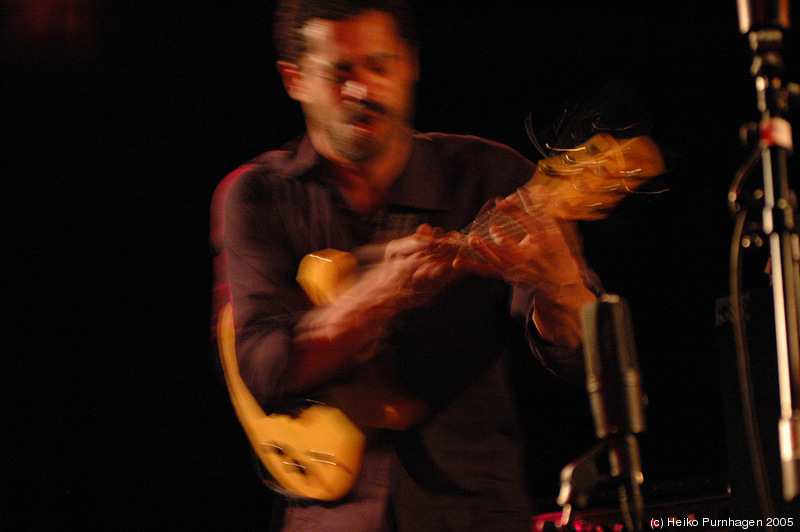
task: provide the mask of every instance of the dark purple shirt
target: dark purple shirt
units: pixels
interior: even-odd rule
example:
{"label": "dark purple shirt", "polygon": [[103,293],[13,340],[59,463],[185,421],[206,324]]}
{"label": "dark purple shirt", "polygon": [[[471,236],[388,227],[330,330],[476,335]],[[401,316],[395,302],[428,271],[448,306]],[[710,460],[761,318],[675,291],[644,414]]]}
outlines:
{"label": "dark purple shirt", "polygon": [[[422,222],[451,231],[466,228],[489,199],[510,194],[533,176],[535,165],[508,147],[475,137],[432,133],[416,135],[410,161],[391,189],[388,204],[376,215],[366,217],[348,210],[307,136],[277,151],[265,153],[233,173],[220,189],[225,198],[221,245],[227,256],[227,277],[235,310],[237,351],[242,376],[257,399],[269,411],[281,409],[285,399],[284,375],[291,364],[293,326],[310,306],[295,279],[299,262],[307,254],[327,247],[348,251],[373,241],[381,230],[412,232]],[[481,519],[462,521],[467,513],[509,514],[510,522],[527,523],[528,511],[515,406],[510,390],[503,353],[529,332],[533,293],[514,290],[500,280],[468,277],[452,286],[430,305],[404,314],[396,323],[389,341],[394,351],[395,370],[404,386],[433,405],[434,414],[427,422],[406,432],[385,435],[396,455],[391,458],[393,472],[384,491],[396,504],[396,520],[415,530],[439,511],[457,530]],[[533,350],[559,364],[579,360],[576,352],[547,347]]]}

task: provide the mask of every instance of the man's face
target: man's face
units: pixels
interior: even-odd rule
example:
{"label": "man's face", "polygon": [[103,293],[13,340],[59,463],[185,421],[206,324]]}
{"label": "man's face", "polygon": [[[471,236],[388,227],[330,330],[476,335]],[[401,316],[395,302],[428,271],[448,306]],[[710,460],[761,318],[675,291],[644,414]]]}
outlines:
{"label": "man's face", "polygon": [[299,69],[304,91],[301,100],[309,129],[324,135],[325,140],[338,155],[354,162],[368,161],[391,149],[402,135],[407,133],[413,110],[414,86],[418,76],[418,63],[415,49],[399,36],[394,19],[388,14],[372,10],[343,21],[313,20],[303,28],[308,50],[300,60]]}

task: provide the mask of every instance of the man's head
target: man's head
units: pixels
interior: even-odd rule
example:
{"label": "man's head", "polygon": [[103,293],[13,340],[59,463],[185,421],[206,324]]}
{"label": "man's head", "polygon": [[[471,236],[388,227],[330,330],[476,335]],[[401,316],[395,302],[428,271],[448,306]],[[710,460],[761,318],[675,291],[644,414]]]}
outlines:
{"label": "man's head", "polygon": [[410,7],[402,0],[281,0],[276,8],[273,37],[279,60],[297,64],[299,57],[307,50],[307,43],[301,31],[312,19],[339,21],[351,18],[370,10],[378,10],[390,15],[396,20],[399,37],[413,43],[417,41],[416,27]]}
{"label": "man's head", "polygon": [[414,89],[419,73],[416,44],[408,10],[403,3],[392,0],[286,0],[276,12],[275,39],[279,57],[278,67],[290,96],[301,103],[312,140],[322,153],[355,162],[369,161],[387,153],[408,133],[414,103]]}

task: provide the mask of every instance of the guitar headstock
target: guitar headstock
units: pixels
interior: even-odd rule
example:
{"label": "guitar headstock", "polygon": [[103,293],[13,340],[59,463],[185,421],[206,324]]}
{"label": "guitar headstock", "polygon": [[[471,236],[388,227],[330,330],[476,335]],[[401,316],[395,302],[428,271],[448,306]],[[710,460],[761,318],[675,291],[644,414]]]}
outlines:
{"label": "guitar headstock", "polygon": [[547,208],[552,215],[568,220],[596,220],[604,218],[626,197],[650,179],[663,173],[665,166],[660,149],[650,137],[642,136],[626,139],[616,139],[609,134],[601,133],[574,148],[561,150],[558,154],[539,162],[533,177],[524,188],[541,185],[548,194]]}

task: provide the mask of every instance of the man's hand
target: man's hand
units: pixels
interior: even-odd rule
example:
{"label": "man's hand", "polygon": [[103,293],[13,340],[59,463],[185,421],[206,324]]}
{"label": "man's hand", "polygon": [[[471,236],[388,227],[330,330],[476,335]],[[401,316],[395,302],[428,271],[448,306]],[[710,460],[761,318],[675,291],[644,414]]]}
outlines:
{"label": "man's hand", "polygon": [[536,294],[534,321],[543,337],[551,342],[575,347],[581,343],[580,312],[584,305],[594,301],[594,295],[585,287],[582,275],[585,267],[579,240],[572,224],[552,215],[554,203],[541,187],[534,186],[517,192],[506,198],[494,201],[499,216],[495,216],[486,236],[468,235],[467,242],[470,253],[459,253],[453,264],[455,269],[501,277],[511,284],[534,290]]}
{"label": "man's hand", "polygon": [[451,267],[456,251],[442,244],[449,238],[442,230],[423,225],[412,235],[390,242],[386,247],[382,259],[328,305],[315,308],[306,313],[295,328],[293,365],[288,378],[290,391],[301,392],[332,379],[370,357],[377,341],[384,337],[392,321],[401,312],[427,303],[460,274]]}
{"label": "man's hand", "polygon": [[494,200],[497,216],[493,217],[488,230],[488,236],[481,237],[473,233],[467,236],[467,244],[473,255],[460,253],[454,263],[455,267],[486,275],[500,276],[510,283],[524,285],[538,291],[557,288],[582,282],[583,260],[580,253],[580,243],[572,225],[551,215],[550,200],[541,187],[532,187],[527,190],[523,189],[506,198]]}
{"label": "man's hand", "polygon": [[386,247],[383,261],[377,265],[374,271],[367,273],[366,278],[374,274],[375,282],[384,285],[379,291],[386,297],[390,297],[400,310],[422,305],[427,302],[458,277],[459,272],[452,267],[456,254],[456,248],[446,244],[454,238],[454,233],[445,233],[442,229],[423,224],[413,235],[392,241]]}

